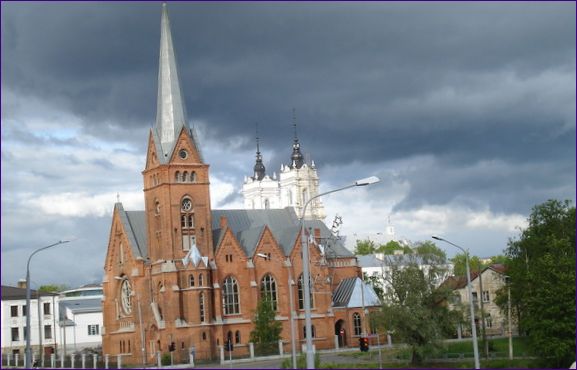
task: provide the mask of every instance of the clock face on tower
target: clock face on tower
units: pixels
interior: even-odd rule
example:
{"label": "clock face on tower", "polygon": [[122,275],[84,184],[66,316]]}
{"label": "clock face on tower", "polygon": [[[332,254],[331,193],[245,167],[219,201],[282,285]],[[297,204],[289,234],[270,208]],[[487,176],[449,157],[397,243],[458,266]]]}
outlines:
{"label": "clock face on tower", "polygon": [[130,283],[127,279],[126,279],[122,281],[120,294],[121,296],[121,301],[122,307],[125,313],[130,314],[132,309],[131,303],[132,289]]}
{"label": "clock face on tower", "polygon": [[181,208],[182,211],[187,212],[191,210],[192,210],[192,201],[189,199],[187,198],[182,201]]}

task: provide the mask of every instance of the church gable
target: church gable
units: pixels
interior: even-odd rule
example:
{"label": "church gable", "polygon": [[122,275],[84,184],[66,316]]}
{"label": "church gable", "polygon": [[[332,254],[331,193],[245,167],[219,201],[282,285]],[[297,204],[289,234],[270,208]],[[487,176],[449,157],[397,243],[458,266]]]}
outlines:
{"label": "church gable", "polygon": [[266,259],[271,260],[281,261],[285,259],[285,256],[269,227],[265,225],[262,231],[260,238],[256,244],[253,254],[253,259],[262,258],[267,255]]}
{"label": "church gable", "polygon": [[143,260],[135,235],[133,235],[132,228],[129,223],[128,218],[120,203],[116,203],[112,222],[104,268],[107,274],[112,273],[113,276],[132,275],[140,274],[132,269],[137,268],[136,263],[138,259]]}
{"label": "church gable", "polygon": [[199,152],[196,145],[192,139],[190,134],[188,130],[184,127],[182,127],[179,135],[175,143],[170,160],[170,163],[187,164],[201,164],[202,160]]}
{"label": "church gable", "polygon": [[216,248],[215,259],[217,262],[217,266],[219,266],[219,263],[238,263],[241,261],[246,260],[247,255],[240,245],[238,241],[235,237],[231,229],[227,227],[221,232],[224,234]]}

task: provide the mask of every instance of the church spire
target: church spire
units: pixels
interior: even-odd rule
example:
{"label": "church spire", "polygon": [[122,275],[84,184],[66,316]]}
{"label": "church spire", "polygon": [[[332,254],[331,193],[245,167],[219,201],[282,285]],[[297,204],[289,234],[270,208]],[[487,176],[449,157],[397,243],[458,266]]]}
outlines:
{"label": "church spire", "polygon": [[186,110],[181,90],[180,85],[175,54],[172,41],[169,18],[166,3],[163,3],[162,8],[160,49],[158,83],[156,128],[165,157],[171,155],[175,142],[183,127],[188,128]]}
{"label": "church spire", "polygon": [[256,180],[260,181],[265,177],[266,171],[265,167],[262,161],[262,156],[260,152],[259,144],[258,129],[258,125],[257,123],[256,130],[256,143],[257,147],[256,156],[256,162],[254,168],[254,174],[253,179]]}
{"label": "church spire", "polygon": [[299,169],[303,166],[304,162],[304,158],[300,150],[300,144],[297,136],[296,121],[296,111],[293,107],[293,121],[294,135],[293,146],[292,144],[293,151],[291,157],[290,168],[295,168]]}

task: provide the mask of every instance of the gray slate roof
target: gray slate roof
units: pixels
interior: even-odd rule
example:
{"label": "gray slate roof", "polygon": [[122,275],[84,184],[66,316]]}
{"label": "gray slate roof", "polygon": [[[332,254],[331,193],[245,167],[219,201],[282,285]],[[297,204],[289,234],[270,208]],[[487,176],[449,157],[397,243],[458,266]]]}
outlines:
{"label": "gray slate roof", "polygon": [[[252,256],[264,230],[265,225],[269,227],[275,239],[282,249],[285,256],[289,256],[299,235],[300,224],[293,207],[287,207],[283,209],[249,210],[240,209],[234,210],[212,210],[213,239],[215,248],[220,244],[225,230],[220,228],[220,217],[226,217],[228,226],[232,231],[244,250],[247,256]],[[323,222],[318,220],[305,220],[305,228],[319,229],[323,245],[327,246],[327,257],[353,257],[354,255],[343,246],[341,240],[334,240],[331,232]]]}
{"label": "gray slate roof", "polygon": [[[220,220],[222,216],[226,217],[228,225],[241,245],[247,256],[252,256],[266,226],[270,229],[275,239],[279,244],[285,256],[289,256],[299,235],[300,225],[293,207],[289,207],[282,209],[252,210],[237,209],[233,210],[212,210],[213,241],[215,250],[222,240],[225,230],[220,228]],[[147,258],[147,241],[146,220],[145,211],[125,211],[121,203],[116,203],[115,207],[119,212],[119,216],[131,245],[133,254],[137,257]],[[350,257],[354,256],[343,244],[340,240],[333,238],[332,233],[322,221],[316,220],[305,220],[305,227],[312,230],[320,228],[321,243],[325,248],[327,258]]]}
{"label": "gray slate roof", "polygon": [[[26,299],[26,289],[17,287],[7,286],[1,285],[1,301],[10,300],[19,300]],[[52,293],[40,292],[40,296],[56,296],[59,294]],[[31,299],[37,299],[37,291],[31,289]]]}
{"label": "gray slate roof", "polygon": [[66,308],[73,312],[74,314],[87,313],[102,312],[102,298],[97,298],[78,299],[70,300],[61,300],[59,303],[61,309],[60,311],[61,319],[65,318],[64,317],[64,308]]}
{"label": "gray slate roof", "polygon": [[350,277],[352,278],[343,279],[334,292],[332,298],[332,303],[333,307],[345,307],[349,308],[377,306],[380,306],[380,301],[372,286],[364,282],[358,277]]}

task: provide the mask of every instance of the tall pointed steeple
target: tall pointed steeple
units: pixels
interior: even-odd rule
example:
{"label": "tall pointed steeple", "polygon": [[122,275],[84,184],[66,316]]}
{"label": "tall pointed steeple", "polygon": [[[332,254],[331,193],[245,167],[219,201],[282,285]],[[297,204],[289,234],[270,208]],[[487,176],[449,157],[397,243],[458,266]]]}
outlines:
{"label": "tall pointed steeple", "polygon": [[300,144],[297,136],[296,123],[296,111],[293,107],[293,119],[294,137],[293,146],[292,144],[293,151],[291,157],[290,167],[299,169],[303,166],[304,162],[304,157],[300,151]]}
{"label": "tall pointed steeple", "polygon": [[171,35],[170,24],[166,3],[162,4],[160,50],[158,81],[157,111],[156,124],[157,133],[164,155],[170,157],[175,142],[183,127],[189,130],[187,120],[186,110],[180,85],[174,48]]}
{"label": "tall pointed steeple", "polygon": [[257,149],[256,154],[256,162],[254,168],[254,174],[253,179],[256,180],[260,181],[265,177],[266,171],[265,167],[262,160],[262,156],[260,152],[259,143],[258,130],[258,126],[257,124],[256,131],[256,135],[257,133],[256,140]]}

